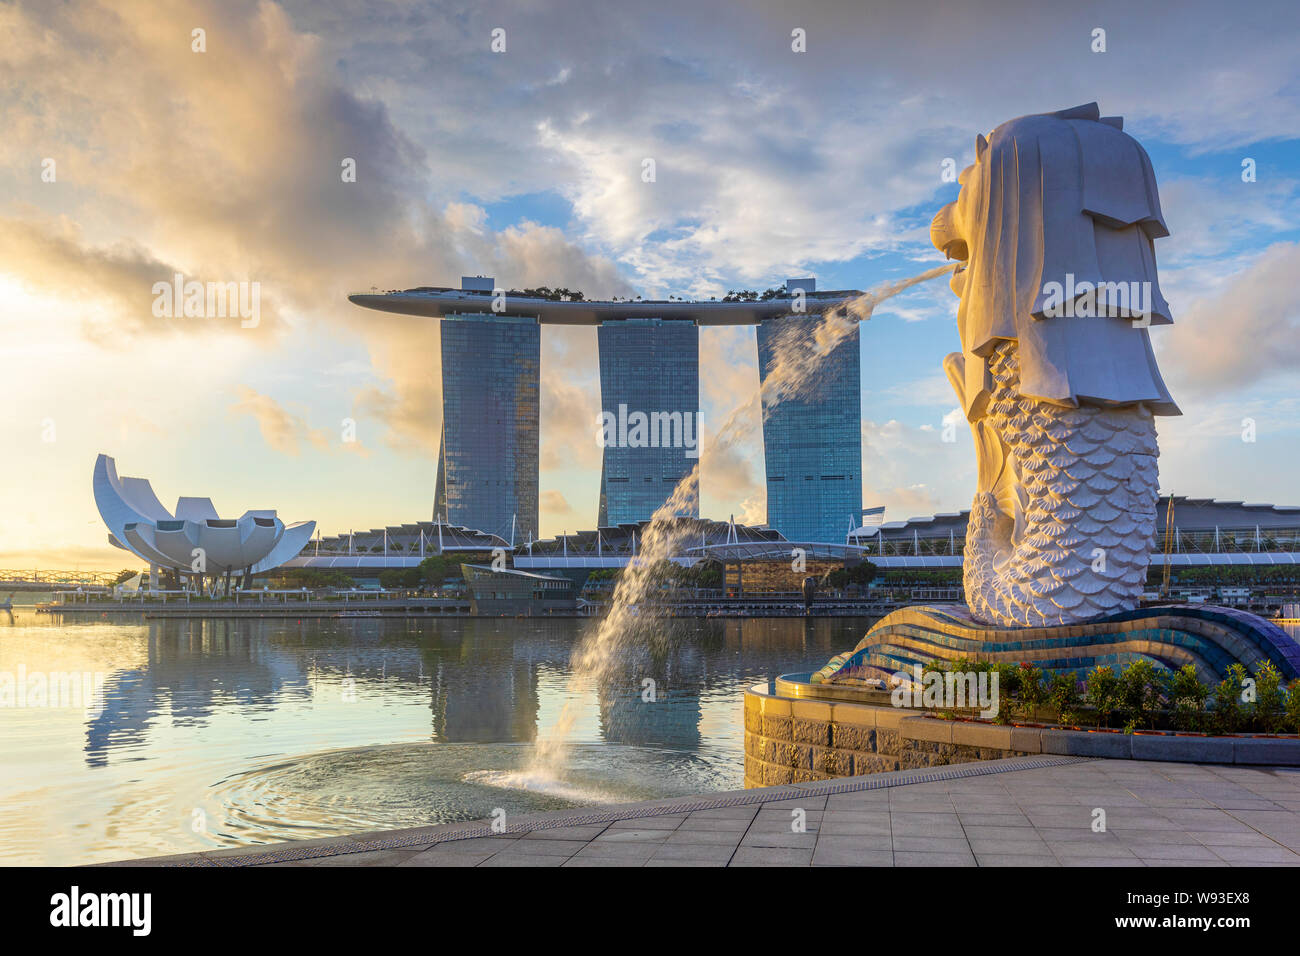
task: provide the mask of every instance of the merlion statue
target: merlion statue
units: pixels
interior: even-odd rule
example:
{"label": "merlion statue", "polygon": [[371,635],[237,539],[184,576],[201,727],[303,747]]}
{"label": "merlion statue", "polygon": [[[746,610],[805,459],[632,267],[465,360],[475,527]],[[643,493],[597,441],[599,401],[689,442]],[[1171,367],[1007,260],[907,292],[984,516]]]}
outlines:
{"label": "merlion statue", "polygon": [[[1126,658],[1145,658],[1166,672],[1192,666],[1201,681],[1214,684],[1238,664],[1257,675],[1270,662],[1289,679],[1300,679],[1300,644],[1276,624],[1239,609],[1204,605],[1137,607],[1145,582],[1156,523],[1158,478],[1155,415],[1179,415],[1156,367],[1148,327],[1172,322],[1156,276],[1153,240],[1167,235],[1150,160],[1117,118],[1100,116],[1096,103],[1057,113],[1019,117],[976,139],[976,161],[960,175],[961,191],[934,219],[931,239],[958,264],[950,283],[957,296],[961,351],[945,358],[944,367],[972,428],[978,459],[977,487],[967,529],[963,575],[967,605],[903,606],[877,621],[850,652],[837,654],[817,673],[784,675],[776,681],[777,694],[840,701],[872,703],[881,687],[931,685],[921,675],[932,661],[1025,664],[1081,679],[1095,666]],[[766,749],[746,747],[746,781],[760,768],[767,782],[900,768],[879,763],[879,754],[835,754],[835,760],[766,764]]]}
{"label": "merlion statue", "polygon": [[1147,327],[1171,322],[1170,310],[1159,289],[1152,240],[1167,236],[1151,162],[1140,144],[1122,131],[1122,119],[1100,116],[1096,103],[1063,112],[1019,117],[976,139],[976,162],[961,173],[959,196],[932,221],[932,241],[946,255],[961,261],[950,283],[960,300],[958,322],[962,352],[948,355],[943,365],[972,428],[978,461],[978,484],[968,523],[963,582],[970,612],[977,621],[1002,626],[1064,625],[1135,607],[1144,588],[1156,523],[1158,480],[1155,416],[1180,414],[1160,377]]}

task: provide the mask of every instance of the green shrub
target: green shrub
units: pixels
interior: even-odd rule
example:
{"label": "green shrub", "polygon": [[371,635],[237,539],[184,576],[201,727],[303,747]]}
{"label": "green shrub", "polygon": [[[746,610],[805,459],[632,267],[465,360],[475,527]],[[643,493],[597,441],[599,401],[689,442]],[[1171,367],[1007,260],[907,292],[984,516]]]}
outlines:
{"label": "green shrub", "polygon": [[1216,733],[1229,734],[1238,732],[1244,723],[1245,713],[1243,706],[1244,684],[1248,676],[1244,666],[1240,663],[1234,663],[1229,667],[1227,676],[1213,691],[1213,708],[1211,712],[1211,725]]}
{"label": "green shrub", "polygon": [[1007,662],[1000,662],[995,665],[999,678],[1001,693],[1011,696],[1018,695],[1020,686],[1020,669],[1018,665]]}
{"label": "green shrub", "polygon": [[1118,708],[1120,701],[1120,681],[1110,666],[1097,666],[1089,673],[1087,681],[1087,698],[1097,712],[1101,727],[1108,727],[1111,714]]}
{"label": "green shrub", "polygon": [[1294,733],[1300,733],[1300,677],[1289,684],[1288,695],[1285,704],[1285,719],[1289,730]]}
{"label": "green shrub", "polygon": [[1047,698],[1047,692],[1043,680],[1043,673],[1041,669],[1029,662],[1023,662],[1017,669],[1017,692],[1025,718],[1031,718],[1036,710],[1040,707]]}
{"label": "green shrub", "polygon": [[1060,723],[1073,724],[1077,718],[1077,713],[1080,697],[1077,678],[1072,672],[1058,672],[1051,676],[1048,686],[1048,699],[1057,710]]}
{"label": "green shrub", "polygon": [[1159,707],[1163,681],[1154,663],[1146,659],[1139,659],[1131,662],[1121,674],[1119,692],[1121,708],[1128,722],[1140,726],[1154,727],[1154,714]]}
{"label": "green shrub", "polygon": [[1211,691],[1199,679],[1194,665],[1188,664],[1180,669],[1169,674],[1167,680],[1167,693],[1174,710],[1174,721],[1176,729],[1185,730],[1199,730],[1203,725],[1203,714],[1205,701]]}
{"label": "green shrub", "polygon": [[1284,724],[1286,702],[1282,686],[1282,674],[1271,661],[1265,660],[1256,673],[1256,699],[1254,709],[1255,724],[1262,733],[1273,734],[1280,732]]}

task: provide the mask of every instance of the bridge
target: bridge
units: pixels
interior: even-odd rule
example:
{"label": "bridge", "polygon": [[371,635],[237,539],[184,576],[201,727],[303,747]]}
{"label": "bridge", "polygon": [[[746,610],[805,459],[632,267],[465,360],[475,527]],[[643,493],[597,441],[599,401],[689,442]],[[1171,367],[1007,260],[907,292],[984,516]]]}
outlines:
{"label": "bridge", "polygon": [[41,591],[82,588],[89,589],[106,589],[112,586],[118,574],[114,572],[50,570],[26,569],[22,570],[0,569],[0,593],[8,591]]}

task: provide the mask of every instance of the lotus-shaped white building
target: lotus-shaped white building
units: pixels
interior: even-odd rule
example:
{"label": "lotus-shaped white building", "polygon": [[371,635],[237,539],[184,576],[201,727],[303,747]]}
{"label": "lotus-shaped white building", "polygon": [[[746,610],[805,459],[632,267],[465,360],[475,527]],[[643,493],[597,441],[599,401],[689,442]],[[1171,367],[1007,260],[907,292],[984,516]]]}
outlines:
{"label": "lotus-shaped white building", "polygon": [[161,504],[148,479],[128,477],[119,479],[114,459],[100,453],[95,464],[93,486],[96,505],[108,529],[110,544],[131,552],[152,566],[191,575],[251,575],[272,569],[297,556],[315,531],[315,521],[304,521],[285,526],[273,510],[249,510],[237,519],[221,519],[209,498],[179,497],[174,516]]}

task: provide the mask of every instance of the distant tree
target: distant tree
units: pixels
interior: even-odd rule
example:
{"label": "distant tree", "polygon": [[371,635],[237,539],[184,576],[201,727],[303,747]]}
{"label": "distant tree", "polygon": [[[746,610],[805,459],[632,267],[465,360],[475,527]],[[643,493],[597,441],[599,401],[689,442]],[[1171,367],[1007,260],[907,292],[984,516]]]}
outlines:
{"label": "distant tree", "polygon": [[422,582],[428,587],[436,589],[448,580],[459,580],[463,577],[458,560],[442,555],[433,555],[424,559],[416,569]]}
{"label": "distant tree", "polygon": [[113,586],[117,586],[130,579],[140,572],[130,569],[122,569],[117,575],[115,579],[112,583]]}
{"label": "distant tree", "polygon": [[849,585],[868,585],[877,577],[878,569],[876,565],[869,561],[864,560],[851,567],[837,568],[827,573],[824,579],[827,586],[837,588]]}
{"label": "distant tree", "polygon": [[259,576],[259,586],[263,584],[277,588],[323,588],[327,587],[340,588],[348,588],[356,586],[354,580],[348,575],[340,571],[308,568],[282,568],[274,570],[264,577]]}

